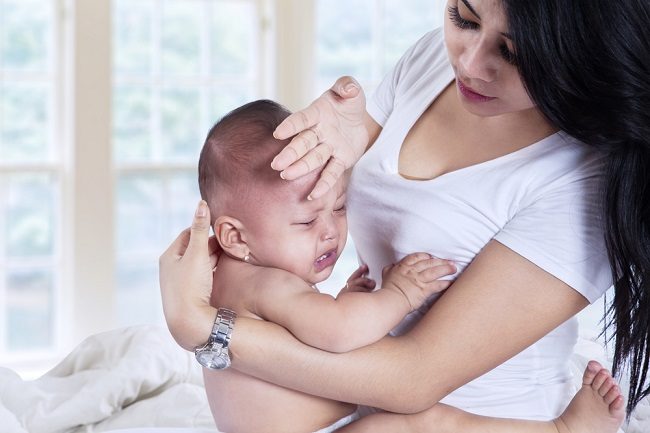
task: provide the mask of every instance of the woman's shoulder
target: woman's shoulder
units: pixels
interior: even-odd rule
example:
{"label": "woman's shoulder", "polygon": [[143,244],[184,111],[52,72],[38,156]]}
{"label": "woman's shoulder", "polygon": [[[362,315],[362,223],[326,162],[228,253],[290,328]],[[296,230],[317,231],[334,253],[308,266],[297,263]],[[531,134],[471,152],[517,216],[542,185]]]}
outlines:
{"label": "woman's shoulder", "polygon": [[448,58],[446,48],[444,41],[444,36],[442,28],[437,28],[426,33],[417,41],[413,44],[404,57],[403,61],[415,69],[431,69],[441,65],[448,65]]}
{"label": "woman's shoulder", "polygon": [[560,131],[531,146],[530,152],[524,154],[524,157],[537,174],[543,173],[545,178],[543,183],[547,184],[554,178],[574,179],[597,176],[602,173],[605,155],[594,147],[584,143]]}
{"label": "woman's shoulder", "polygon": [[545,138],[515,153],[513,158],[515,166],[520,167],[521,171],[537,179],[541,184],[549,186],[555,180],[569,181],[600,174],[603,170],[605,155],[594,147],[586,144],[561,131]]}
{"label": "woman's shoulder", "polygon": [[427,104],[431,102],[430,98],[444,88],[453,78],[453,71],[449,62],[442,29],[438,28],[425,34],[407,50],[391,73],[387,77],[391,90],[391,103],[395,102],[392,98],[399,100],[406,99],[410,103],[415,102],[419,104],[423,102]]}

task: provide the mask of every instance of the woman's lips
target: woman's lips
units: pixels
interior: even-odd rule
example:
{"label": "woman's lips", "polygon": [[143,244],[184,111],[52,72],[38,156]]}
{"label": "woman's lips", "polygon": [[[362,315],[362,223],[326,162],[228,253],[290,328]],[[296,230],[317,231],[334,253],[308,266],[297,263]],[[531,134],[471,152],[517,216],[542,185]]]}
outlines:
{"label": "woman's lips", "polygon": [[328,251],[322,255],[314,261],[314,266],[318,273],[325,269],[335,264],[337,260],[337,249],[333,249]]}
{"label": "woman's lips", "polygon": [[457,79],[457,86],[461,94],[468,100],[472,102],[487,102],[497,98],[494,97],[486,96],[476,92],[470,88],[463,84],[461,80]]}

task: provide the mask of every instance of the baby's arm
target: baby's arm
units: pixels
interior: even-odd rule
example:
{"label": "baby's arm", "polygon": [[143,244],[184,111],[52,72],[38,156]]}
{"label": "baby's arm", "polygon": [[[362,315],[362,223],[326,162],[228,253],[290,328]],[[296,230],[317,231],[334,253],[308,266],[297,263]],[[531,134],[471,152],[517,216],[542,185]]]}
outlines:
{"label": "baby's arm", "polygon": [[274,290],[257,290],[257,299],[254,312],[264,319],[274,322],[286,328],[301,341],[315,347],[332,352],[346,352],[371,343],[382,338],[412,310],[419,307],[429,296],[447,288],[451,282],[437,279],[455,272],[455,267],[447,261],[431,258],[428,254],[418,253],[407,256],[395,265],[386,266],[383,272],[383,287],[374,292],[345,292],[334,298],[327,294],[322,294],[312,289],[305,289],[306,284],[298,291],[292,275],[283,273],[285,281],[273,280]]}

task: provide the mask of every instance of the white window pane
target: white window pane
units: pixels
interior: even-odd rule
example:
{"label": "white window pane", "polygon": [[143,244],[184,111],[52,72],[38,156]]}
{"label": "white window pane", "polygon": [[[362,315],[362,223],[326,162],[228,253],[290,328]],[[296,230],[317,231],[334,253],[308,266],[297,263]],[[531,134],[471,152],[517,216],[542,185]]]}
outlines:
{"label": "white window pane", "polygon": [[[317,37],[317,69],[318,73],[317,94],[329,86],[341,75],[352,75],[359,80],[368,95],[407,49],[427,32],[443,24],[445,0],[319,0],[317,11],[318,30]],[[350,3],[356,5],[351,8]]]}
{"label": "white window pane", "polygon": [[[254,99],[255,99],[255,90],[251,84],[236,84],[219,86],[212,90],[212,97],[210,100],[211,105],[210,110],[211,113],[210,120],[213,125],[217,120],[230,111]],[[207,128],[203,135],[207,135]]]}
{"label": "white window pane", "polygon": [[162,307],[158,282],[157,259],[152,257],[149,261],[141,262],[118,262],[117,283],[119,288],[116,294],[117,318],[117,326],[124,326],[148,323],[163,323]]}
{"label": "white window pane", "polygon": [[161,140],[164,159],[173,160],[183,159],[193,161],[197,161],[203,138],[204,131],[199,131],[200,120],[201,116],[200,109],[200,89],[176,88],[165,88],[162,93],[161,100]]}
{"label": "white window pane", "polygon": [[2,9],[0,16],[0,63],[3,69],[15,71],[44,73],[48,73],[50,69],[48,61],[51,40],[52,0],[4,0],[1,5]]}
{"label": "white window pane", "polygon": [[197,176],[195,169],[190,171],[164,175],[150,174],[123,174],[118,182],[117,211],[118,228],[117,239],[117,248],[120,259],[128,257],[158,256],[172,238],[191,223],[192,212],[199,200]]}
{"label": "white window pane", "polygon": [[362,84],[371,79],[373,48],[373,38],[372,31],[374,7],[374,0],[319,0],[317,6],[318,27],[317,32],[317,52],[318,88],[323,89],[331,86],[336,78],[342,75],[352,75],[359,80]]}
{"label": "white window pane", "polygon": [[151,111],[151,89],[145,86],[115,85],[113,89],[113,123],[114,159],[121,162],[149,160],[153,155],[151,131],[152,116]]}
{"label": "white window pane", "polygon": [[385,5],[383,25],[384,43],[382,72],[386,73],[392,68],[405,51],[427,32],[442,24],[444,10],[440,1],[422,0],[409,0],[407,8],[404,0],[385,0]]}
{"label": "white window pane", "polygon": [[41,350],[51,347],[53,343],[54,316],[53,311],[53,281],[51,269],[12,269],[7,272],[6,283],[6,319],[5,328],[7,332],[6,340],[7,349],[11,351],[24,350]]}
{"label": "white window pane", "polygon": [[169,199],[167,203],[169,207],[169,223],[166,229],[167,238],[170,239],[182,230],[186,228],[191,224],[192,214],[200,198],[198,187],[197,173],[195,172],[175,174],[169,181],[169,190],[168,195]]}
{"label": "white window pane", "polygon": [[0,126],[1,130],[0,145],[0,158],[4,161],[44,161],[50,159],[49,139],[51,126],[49,109],[50,103],[50,93],[48,84],[38,84],[9,82],[5,81],[0,88]]}
{"label": "white window pane", "polygon": [[157,267],[157,261],[161,252],[174,237],[191,223],[192,213],[199,199],[196,171],[180,173],[161,175],[125,175],[120,182],[118,210],[119,220],[117,275],[118,288],[117,295],[118,322],[120,326],[137,323],[160,322],[161,314]]}
{"label": "white window pane", "polygon": [[35,175],[26,174],[20,175],[7,176],[4,181],[7,200],[3,204],[3,211],[5,247],[4,255],[10,258],[52,256],[55,252],[55,240],[56,224],[55,219],[58,214],[58,183],[48,175]]}
{"label": "white window pane", "polygon": [[118,254],[140,254],[149,255],[161,250],[161,243],[164,214],[164,191],[162,182],[156,175],[122,175],[118,183],[117,198],[117,246]]}
{"label": "white window pane", "polygon": [[152,71],[153,27],[152,15],[155,6],[153,1],[137,0],[113,0],[113,49],[121,54],[114,57],[114,71],[121,74],[140,75],[149,75]]}
{"label": "white window pane", "polygon": [[200,74],[201,33],[202,25],[203,3],[195,0],[168,0],[163,2],[161,50],[162,54],[162,71],[164,76],[195,75]]}
{"label": "white window pane", "polygon": [[215,3],[210,30],[212,48],[211,57],[212,68],[211,72],[218,75],[237,76],[250,79],[255,72],[257,53],[256,17],[255,5],[250,2],[234,1],[220,1]]}

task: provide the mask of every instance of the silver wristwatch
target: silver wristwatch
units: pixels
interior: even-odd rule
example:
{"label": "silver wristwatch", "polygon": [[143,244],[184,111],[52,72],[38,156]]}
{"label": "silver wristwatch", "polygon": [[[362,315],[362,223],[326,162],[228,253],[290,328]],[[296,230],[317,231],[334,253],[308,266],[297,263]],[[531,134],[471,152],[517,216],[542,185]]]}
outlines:
{"label": "silver wristwatch", "polygon": [[210,336],[206,344],[195,348],[195,356],[197,361],[204,367],[209,369],[218,370],[224,369],[229,367],[231,363],[228,348],[231,338],[235,320],[237,315],[234,311],[224,308],[218,308],[215,320]]}

